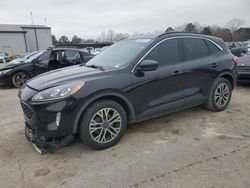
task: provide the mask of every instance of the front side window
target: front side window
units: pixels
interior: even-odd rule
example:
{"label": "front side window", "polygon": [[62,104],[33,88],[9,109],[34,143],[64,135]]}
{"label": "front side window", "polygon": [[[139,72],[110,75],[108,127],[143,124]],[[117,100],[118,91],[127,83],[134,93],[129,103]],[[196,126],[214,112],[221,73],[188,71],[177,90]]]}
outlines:
{"label": "front side window", "polygon": [[47,50],[49,51],[45,51],[42,55],[39,56],[38,61],[49,61],[51,52],[51,50]]}
{"label": "front side window", "polygon": [[182,40],[183,56],[185,61],[193,60],[203,58],[209,55],[209,52],[206,44],[204,40],[203,39],[195,38],[184,38],[180,40]]}
{"label": "front side window", "polygon": [[180,58],[178,44],[178,40],[176,39],[170,39],[165,41],[164,41],[155,47],[144,59],[145,60],[154,60],[158,62],[159,62],[160,66],[167,65],[175,64],[179,62],[180,62]]}

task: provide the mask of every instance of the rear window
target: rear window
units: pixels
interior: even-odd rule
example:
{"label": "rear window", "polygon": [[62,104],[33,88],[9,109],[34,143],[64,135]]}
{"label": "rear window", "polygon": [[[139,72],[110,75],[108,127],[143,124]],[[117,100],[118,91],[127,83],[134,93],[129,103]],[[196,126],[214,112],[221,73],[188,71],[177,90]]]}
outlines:
{"label": "rear window", "polygon": [[193,38],[184,38],[182,39],[183,47],[183,52],[184,60],[187,61],[202,58],[208,56],[209,54],[208,48],[204,40],[203,39]]}
{"label": "rear window", "polygon": [[212,43],[212,42],[205,40],[206,43],[209,49],[209,51],[211,55],[219,52],[220,50],[217,46]]}

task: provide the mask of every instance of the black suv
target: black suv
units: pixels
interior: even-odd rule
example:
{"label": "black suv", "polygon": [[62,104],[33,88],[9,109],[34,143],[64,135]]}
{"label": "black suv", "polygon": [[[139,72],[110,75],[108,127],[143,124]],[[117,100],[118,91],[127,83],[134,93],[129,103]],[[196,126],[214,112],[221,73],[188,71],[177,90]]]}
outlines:
{"label": "black suv", "polygon": [[24,83],[32,77],[36,76],[42,73],[60,68],[66,67],[83,63],[85,63],[94,56],[90,54],[77,49],[63,48],[50,48],[47,50],[41,51],[30,58],[24,62],[20,63],[10,63],[0,67],[0,84],[10,85],[18,88],[24,85]]}
{"label": "black suv", "polygon": [[234,57],[221,39],[205,35],[185,33],[165,33],[158,36],[151,37],[131,38],[116,43],[92,59],[86,64],[58,70],[39,76],[31,80],[20,90],[19,95],[25,119],[27,139],[33,143],[36,147],[45,150],[51,150],[65,145],[73,139],[74,135],[78,134],[81,140],[90,147],[96,149],[102,149],[113,146],[120,140],[124,133],[128,124],[141,121],[172,112],[203,104],[212,111],[222,111],[228,106],[236,80],[236,63]]}

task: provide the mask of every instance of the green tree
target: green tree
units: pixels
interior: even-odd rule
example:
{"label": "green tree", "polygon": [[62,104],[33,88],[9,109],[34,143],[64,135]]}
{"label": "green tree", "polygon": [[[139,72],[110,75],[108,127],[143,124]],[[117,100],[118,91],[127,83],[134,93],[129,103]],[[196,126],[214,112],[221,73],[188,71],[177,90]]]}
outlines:
{"label": "green tree", "polygon": [[212,32],[209,26],[208,27],[204,27],[202,31],[200,32],[203,34],[208,35],[212,35]]}
{"label": "green tree", "polygon": [[58,41],[55,36],[56,35],[52,35],[52,43],[54,46],[57,42],[58,44]]}
{"label": "green tree", "polygon": [[69,40],[67,36],[64,35],[59,38],[59,43],[69,43]]}
{"label": "green tree", "polygon": [[172,27],[168,27],[165,32],[167,33],[170,32],[174,32],[174,29]]}
{"label": "green tree", "polygon": [[82,42],[82,39],[75,35],[74,35],[71,42],[74,43],[78,44]]}
{"label": "green tree", "polygon": [[184,31],[189,32],[197,32],[197,30],[196,26],[192,23],[188,23],[185,28]]}

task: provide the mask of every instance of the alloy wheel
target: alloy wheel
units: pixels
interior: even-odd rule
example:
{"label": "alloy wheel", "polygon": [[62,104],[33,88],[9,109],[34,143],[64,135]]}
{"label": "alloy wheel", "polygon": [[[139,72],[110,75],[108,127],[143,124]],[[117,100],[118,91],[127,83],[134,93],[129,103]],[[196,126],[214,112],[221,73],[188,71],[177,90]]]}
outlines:
{"label": "alloy wheel", "polygon": [[122,120],[121,116],[115,109],[111,108],[104,108],[95,113],[90,122],[89,128],[89,132],[92,138],[95,141],[102,144],[110,142],[116,138],[119,133],[121,129],[122,124]]}
{"label": "alloy wheel", "polygon": [[28,75],[25,73],[19,73],[15,74],[13,79],[15,80],[13,80],[16,87],[22,87],[29,79],[29,75]]}
{"label": "alloy wheel", "polygon": [[230,91],[229,87],[226,83],[222,83],[218,85],[215,91],[214,101],[215,103],[218,107],[222,107],[226,105],[228,102],[230,95]]}

